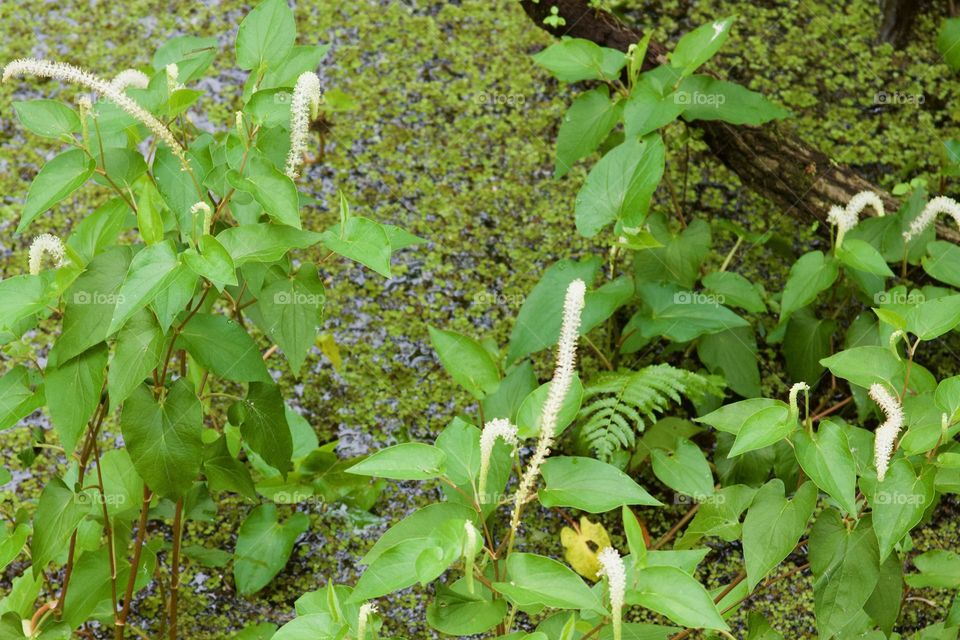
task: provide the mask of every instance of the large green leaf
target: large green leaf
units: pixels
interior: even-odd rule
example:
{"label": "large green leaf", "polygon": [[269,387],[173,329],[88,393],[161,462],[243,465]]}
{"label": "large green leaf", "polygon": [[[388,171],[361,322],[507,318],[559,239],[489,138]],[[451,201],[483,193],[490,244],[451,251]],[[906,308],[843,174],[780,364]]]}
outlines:
{"label": "large green leaf", "polygon": [[81,499],[68,488],[58,476],[48,481],[41,493],[37,509],[33,517],[33,536],[31,542],[31,558],[34,577],[40,576],[48,563],[62,553],[74,531],[90,508],[89,502]]}
{"label": "large green leaf", "polygon": [[918,305],[909,309],[906,314],[906,330],[924,340],[932,340],[948,332],[960,324],[960,295],[951,295],[922,302]]}
{"label": "large green leaf", "polygon": [[41,168],[30,187],[16,233],[24,231],[33,219],[65,198],[78,188],[93,174],[96,162],[80,149],[71,149],[57,156],[48,162]]}
{"label": "large green leaf", "polygon": [[429,327],[430,340],[444,367],[454,380],[475,397],[480,399],[496,390],[501,382],[498,368],[488,351],[476,340],[458,333]]}
{"label": "large green leaf", "polygon": [[265,586],[283,569],[289,558],[296,540],[309,527],[309,517],[303,513],[295,513],[285,522],[281,524],[278,519],[277,508],[274,504],[264,504],[251,511],[241,526],[238,534],[234,558],[234,577],[239,593],[246,596],[257,592]]}
{"label": "large green leaf", "polygon": [[557,143],[555,177],[559,178],[566,174],[578,160],[592,153],[605,140],[619,120],[623,109],[621,101],[611,102],[609,90],[606,84],[579,95],[571,105],[563,119],[558,134]]}
{"label": "large green leaf", "polygon": [[43,388],[34,377],[28,369],[21,365],[15,365],[0,377],[0,431],[6,430],[44,404]]}
{"label": "large green leaf", "polygon": [[72,453],[89,420],[93,417],[99,403],[104,384],[108,351],[105,345],[101,344],[66,362],[55,368],[45,371],[44,385],[48,411],[66,452]]}
{"label": "large green leaf", "polygon": [[721,431],[735,435],[739,433],[743,425],[753,416],[759,412],[768,408],[778,406],[787,407],[782,401],[766,398],[753,398],[726,405],[704,416],[695,419],[696,422],[701,422]]}
{"label": "large green leaf", "polygon": [[115,351],[110,361],[110,370],[113,375],[108,376],[108,388],[111,410],[118,406],[139,386],[155,367],[159,365],[163,356],[164,336],[153,313],[145,309],[133,316],[118,333]]}
{"label": "large green leaf", "polygon": [[293,47],[296,36],[296,25],[293,12],[285,0],[264,0],[241,21],[236,38],[236,52],[237,66],[244,70],[262,71],[284,60]]}
{"label": "large green leaf", "polygon": [[794,313],[789,319],[783,342],[783,347],[789,379],[796,382],[804,381],[813,387],[819,380],[824,368],[820,360],[827,357],[832,353],[831,342],[837,327],[837,321],[831,318],[817,318],[809,308],[803,308]]}
{"label": "large green leaf", "polygon": [[215,441],[205,446],[202,466],[203,472],[206,476],[211,490],[216,491],[231,491],[239,494],[251,500],[256,500],[256,489],[250,474],[246,466],[232,455],[228,449],[226,436],[221,436]]}
{"label": "large green leaf", "polygon": [[363,217],[353,216],[347,220],[345,226],[336,225],[322,235],[324,244],[331,251],[367,266],[385,277],[391,277],[390,260],[392,249],[390,239],[383,226],[372,220]]}
{"label": "large green leaf", "polygon": [[239,426],[244,441],[269,464],[284,474],[292,468],[291,459],[293,451],[293,441],[287,420],[282,395],[278,386],[270,382],[250,382],[247,397],[237,403],[241,409],[242,419]]}
{"label": "large green leaf", "polygon": [[820,251],[814,251],[806,254],[796,261],[791,268],[784,289],[781,301],[780,319],[782,323],[795,311],[810,304],[819,293],[829,288],[837,278],[839,271],[837,261],[831,257],[825,255]]}
{"label": "large green leaf", "polygon": [[671,566],[649,566],[639,571],[635,588],[627,591],[627,603],[637,604],[663,615],[675,622],[687,627],[724,630],[728,629],[711,597],[699,582],[682,570]]}
{"label": "large green leaf", "polygon": [[547,459],[540,470],[546,485],[539,493],[540,503],[547,507],[566,506],[593,513],[602,513],[626,505],[649,505],[654,506],[662,504],[650,495],[647,491],[619,469],[611,465],[592,458],[580,457],[553,457]]}
{"label": "large green leaf", "polygon": [[937,39],[937,47],[940,53],[951,70],[955,73],[960,70],[960,18],[948,18],[943,20]]}
{"label": "large green leaf", "polygon": [[727,456],[734,457],[750,451],[761,449],[789,436],[798,426],[797,419],[791,412],[788,406],[782,402],[760,410],[746,419],[738,431],[736,439]]}
{"label": "large green leaf", "polygon": [[36,134],[45,137],[59,139],[71,139],[73,133],[79,132],[81,128],[80,120],[75,111],[63,103],[54,100],[39,99],[35,100],[14,102],[13,106],[21,122],[27,129]]}
{"label": "large green leaf", "polygon": [[684,105],[683,116],[685,120],[718,120],[739,125],[759,125],[775,119],[780,119],[789,116],[789,112],[767,100],[763,95],[749,90],[741,85],[705,75],[693,75],[683,80],[673,98]]}
{"label": "large green leaf", "polygon": [[799,488],[792,500],[785,498],[784,483],[779,479],[773,479],[765,484],[757,493],[743,523],[743,549],[747,575],[747,585],[751,590],[793,551],[804,532],[815,507],[818,495],[816,485],[809,481]]}
{"label": "large green leaf", "polygon": [[317,332],[322,320],[325,301],[325,292],[316,267],[310,261],[301,265],[295,276],[271,274],[272,280],[265,284],[258,297],[257,309],[260,317],[253,316],[259,325],[281,349],[293,372],[298,375],[309,351],[317,339]]}
{"label": "large green leaf", "polygon": [[380,450],[347,469],[347,473],[402,480],[422,480],[438,477],[444,473],[446,456],[442,449],[423,443],[411,442],[400,444]]}
{"label": "large green leaf", "polygon": [[814,482],[821,489],[831,496],[849,515],[855,515],[857,511],[855,498],[856,490],[856,464],[850,451],[851,447],[843,428],[831,420],[820,422],[819,430],[813,435],[802,429],[794,433],[793,440],[797,459],[803,470]]}
{"label": "large green leaf", "polygon": [[507,574],[510,580],[506,582],[497,582],[493,585],[496,590],[504,595],[513,603],[521,607],[540,605],[561,609],[587,609],[598,612],[606,611],[596,593],[572,569],[561,563],[548,557],[527,553],[512,553],[507,560]]}
{"label": "large green leaf", "polygon": [[567,82],[576,82],[584,80],[604,79],[615,80],[626,62],[626,58],[622,52],[600,46],[588,40],[575,38],[568,38],[562,40],[533,56],[535,62],[549,71],[559,80]]}
{"label": "large green leaf", "polygon": [[874,487],[865,487],[873,512],[873,525],[879,545],[880,562],[886,560],[899,540],[919,523],[935,494],[934,490],[935,468],[928,466],[918,475],[909,461],[899,458],[893,461],[883,481],[876,483]]}
{"label": "large green leaf", "polygon": [[629,138],[606,154],[592,169],[577,196],[575,216],[578,232],[587,237],[594,236],[610,223],[620,220],[626,227],[639,227],[646,218],[652,196],[660,181],[664,168],[664,145],[659,135],[652,135],[642,139]]}
{"label": "large green leaf", "polygon": [[123,283],[120,288],[117,297],[117,302],[107,333],[111,334],[120,329],[129,318],[152,302],[155,297],[174,279],[179,262],[171,242],[167,241],[145,247],[133,257]]}
{"label": "large green leaf", "polygon": [[674,50],[669,56],[670,66],[685,77],[690,74],[707,61],[720,49],[729,36],[730,29],[734,21],[734,17],[732,16],[705,24],[685,34],[678,42]]}
{"label": "large green leaf", "polygon": [[814,598],[817,626],[821,638],[828,639],[834,637],[849,623],[852,613],[861,610],[873,592],[880,574],[880,564],[876,537],[870,525],[870,516],[863,518],[853,527],[849,527],[842,519],[838,511],[830,508],[819,516],[811,532],[809,542],[809,558],[814,580]]}
{"label": "large green leaf", "polygon": [[200,365],[221,377],[239,382],[273,382],[271,378],[256,344],[250,336],[235,322],[223,316],[198,313],[188,322],[179,335],[178,341],[197,361]]}
{"label": "large green leaf", "polygon": [[181,378],[175,381],[158,403],[148,385],[138,386],[125,402],[121,416],[121,425],[125,446],[138,473],[153,491],[165,497],[179,498],[191,487],[200,470],[203,447],[201,437],[203,409],[190,383]]}
{"label": "large green leaf", "polygon": [[183,263],[196,274],[209,280],[220,289],[227,285],[237,286],[236,270],[231,256],[215,237],[205,234],[200,240],[196,249],[190,248],[183,253]]}
{"label": "large green leaf", "polygon": [[450,589],[438,584],[436,599],[428,605],[426,613],[427,620],[431,627],[445,634],[460,637],[484,633],[503,620],[507,612],[507,602],[503,599],[491,600],[488,589],[471,595],[461,580]]}
{"label": "large green leaf", "polygon": [[249,159],[245,174],[241,175],[233,171],[227,173],[227,179],[233,187],[251,194],[270,217],[278,223],[300,229],[301,225],[299,209],[299,198],[296,186],[291,179],[258,154],[254,154]]}
{"label": "large green leaf", "polygon": [[303,249],[311,246],[322,240],[321,234],[274,223],[256,223],[226,228],[215,237],[231,256],[236,267],[248,262],[275,262],[294,249]]}
{"label": "large green leaf", "polygon": [[698,446],[685,438],[678,438],[675,449],[668,451],[661,449],[654,449],[651,456],[653,470],[656,477],[669,487],[681,493],[701,499],[714,494],[714,482],[712,472],[709,464]]}
{"label": "large green leaf", "polygon": [[875,383],[881,383],[889,388],[901,390],[907,380],[910,390],[918,393],[935,389],[936,382],[931,373],[916,363],[912,363],[908,380],[906,361],[899,359],[888,347],[874,346],[865,346],[846,349],[821,361],[834,375],[860,387],[868,388]]}
{"label": "large green leaf", "polygon": [[697,341],[697,355],[711,373],[722,375],[728,387],[740,395],[746,397],[758,396],[761,392],[756,339],[753,328],[748,326],[735,328],[702,336]]}

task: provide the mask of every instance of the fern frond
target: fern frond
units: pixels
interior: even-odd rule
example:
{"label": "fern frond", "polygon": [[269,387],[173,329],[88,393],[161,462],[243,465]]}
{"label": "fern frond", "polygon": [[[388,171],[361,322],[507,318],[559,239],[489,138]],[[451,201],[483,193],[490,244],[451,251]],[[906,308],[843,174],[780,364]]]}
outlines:
{"label": "fern frond", "polygon": [[672,404],[678,404],[685,397],[697,403],[707,394],[722,396],[722,381],[714,376],[706,376],[664,364],[645,367],[637,371],[627,370],[600,374],[585,387],[583,405],[577,419],[581,425],[581,435],[600,459],[609,460],[618,450],[631,448],[635,445],[636,433],[640,433]]}

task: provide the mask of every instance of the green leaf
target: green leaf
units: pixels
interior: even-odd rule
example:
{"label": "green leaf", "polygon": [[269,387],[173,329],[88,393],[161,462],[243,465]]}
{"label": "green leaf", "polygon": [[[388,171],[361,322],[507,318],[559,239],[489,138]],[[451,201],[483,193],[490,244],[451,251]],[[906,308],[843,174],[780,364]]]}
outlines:
{"label": "green leaf", "polygon": [[921,554],[911,559],[919,573],[906,576],[906,582],[913,588],[924,588],[931,587],[943,589],[955,589],[960,587],[960,555],[952,551],[936,549]]}
{"label": "green leaf", "polygon": [[685,34],[679,41],[674,50],[669,56],[670,66],[684,76],[691,74],[699,67],[714,56],[729,36],[730,29],[734,21],[734,17],[732,16],[703,25]]}
{"label": "green leaf", "polygon": [[661,336],[677,342],[688,342],[705,334],[718,333],[741,327],[748,327],[749,323],[731,310],[705,295],[693,292],[677,290],[673,285],[649,283],[640,285],[639,294],[649,308],[649,316],[643,320],[638,328],[642,337],[649,338]]}
{"label": "green leaf", "polygon": [[813,251],[804,255],[794,263],[790,270],[782,296],[780,318],[782,324],[792,313],[814,301],[819,293],[829,288],[835,281],[839,273],[837,262],[833,258],[826,256],[820,251]]}
{"label": "green leaf", "polygon": [[424,443],[408,442],[379,450],[347,469],[347,473],[401,480],[423,480],[438,477],[444,474],[445,469],[446,455],[441,449]]}
{"label": "green leaf", "polygon": [[948,18],[943,20],[937,39],[937,47],[951,71],[955,73],[960,70],[960,18]]}
{"label": "green leaf", "polygon": [[550,266],[524,301],[518,314],[510,338],[506,363],[511,364],[530,354],[556,344],[559,337],[565,293],[570,283],[578,278],[587,283],[593,282],[600,267],[600,258],[592,257],[579,262],[571,260],[562,260]]}
{"label": "green leaf", "polygon": [[320,234],[288,226],[271,223],[256,223],[227,228],[218,234],[216,238],[233,259],[234,263],[238,267],[247,262],[273,262],[280,259],[291,250],[307,248],[317,243],[324,237]]}
{"label": "green leaf", "polygon": [[926,341],[936,338],[954,329],[960,322],[960,295],[952,295],[925,301],[909,309],[906,314],[907,331]]}
{"label": "green leaf", "polygon": [[285,475],[292,468],[291,459],[293,451],[293,443],[290,429],[287,420],[282,395],[278,386],[270,382],[250,382],[247,397],[239,402],[243,415],[240,425],[241,434],[245,442],[270,465]]}
{"label": "green leaf", "polygon": [[555,178],[563,177],[578,160],[594,152],[610,133],[621,117],[623,106],[619,101],[611,102],[609,89],[605,84],[589,91],[583,93],[574,100],[564,117],[558,133],[557,142]]}
{"label": "green leaf", "polygon": [[203,409],[190,383],[181,378],[175,381],[158,403],[148,385],[138,386],[124,404],[121,416],[121,426],[126,447],[136,470],[153,491],[165,497],[179,498],[190,488],[199,473],[203,447],[201,439]]}
{"label": "green leaf", "polygon": [[532,57],[535,62],[552,73],[557,79],[566,82],[601,79],[613,80],[617,78],[620,71],[626,63],[626,58],[622,52],[600,46],[588,40],[572,38],[559,41]]}
{"label": "green leaf", "polygon": [[215,58],[219,49],[217,37],[201,37],[189,35],[173,37],[157,48],[152,60],[152,66],[157,71],[163,70],[171,63],[178,64],[179,80],[184,83],[199,79]]}
{"label": "green leaf", "polygon": [[[544,405],[548,396],[552,380],[539,386],[525,398],[517,414],[515,422],[518,429],[518,436],[522,439],[530,438],[539,434]],[[557,435],[561,434],[576,418],[580,410],[584,394],[584,388],[578,375],[575,373],[558,415],[555,428]]]}
{"label": "green leaf", "polygon": [[62,445],[68,454],[73,452],[88,422],[93,417],[99,403],[104,383],[108,352],[105,345],[99,345],[51,370],[45,371],[44,386],[47,408]]}
{"label": "green leaf", "polygon": [[257,305],[262,319],[257,319],[257,323],[282,350],[294,374],[299,375],[303,363],[310,349],[316,342],[318,329],[321,324],[325,300],[325,290],[313,263],[308,262],[301,265],[296,275],[290,277],[285,274],[274,279],[261,289]]}
{"label": "green leaf", "polygon": [[920,522],[924,513],[934,498],[934,484],[936,469],[927,465],[918,477],[910,462],[900,457],[893,461],[883,481],[875,484],[871,491],[867,490],[870,504],[873,510],[873,525],[879,545],[880,562],[885,561],[897,543]]}
{"label": "green leaf", "polygon": [[891,555],[880,567],[880,577],[874,590],[864,607],[865,614],[887,634],[891,633],[899,617],[904,589],[903,567],[901,559],[895,555]]}
{"label": "green leaf", "polygon": [[692,442],[684,438],[678,438],[675,450],[667,452],[661,449],[655,449],[652,453],[652,466],[655,476],[669,487],[681,493],[701,499],[714,493],[714,481],[710,466],[699,447]]}
{"label": "green leaf", "polygon": [[816,385],[820,378],[824,368],[820,361],[832,354],[831,341],[836,332],[837,322],[833,318],[818,319],[809,308],[803,308],[793,314],[789,319],[783,341],[783,347],[789,379],[797,382],[804,381],[812,387]]}
{"label": "green leaf", "polygon": [[922,259],[922,266],[927,274],[940,281],[955,287],[960,287],[960,248],[950,242],[936,240],[925,245],[927,253]]}
{"label": "green leaf", "polygon": [[[6,430],[37,409],[43,406],[44,400],[42,385],[38,385],[36,380],[32,380],[31,372],[21,365],[15,365],[0,377],[0,431]],[[0,481],[0,485],[7,483]]]}
{"label": "green leaf", "polygon": [[166,204],[152,181],[146,180],[140,183],[139,195],[137,201],[137,226],[145,244],[150,245],[159,243],[163,240],[164,230],[164,223],[162,213]]}
{"label": "green leaf", "polygon": [[628,590],[627,603],[636,604],[661,614],[673,621],[687,627],[724,630],[728,629],[711,597],[700,583],[680,569],[670,566],[648,566],[638,573],[635,589]]}
{"label": "green leaf", "polygon": [[81,128],[80,119],[73,109],[55,100],[38,99],[36,100],[14,102],[13,105],[18,117],[23,125],[33,133],[43,137],[58,139],[70,139],[74,133],[79,132]]}
{"label": "green leaf", "polygon": [[785,118],[790,115],[788,111],[772,103],[761,94],[750,90],[741,85],[705,75],[693,75],[683,80],[673,96],[675,100],[683,105],[683,116],[685,120],[723,121],[734,125],[760,125],[772,120]]}
{"label": "green leaf", "polygon": [[258,499],[253,481],[247,468],[229,452],[227,445],[227,437],[223,435],[213,442],[205,446],[203,456],[202,469],[207,478],[211,491],[228,491],[240,494],[252,501]]}
{"label": "green leaf", "polygon": [[30,544],[33,576],[38,577],[49,562],[63,552],[72,534],[90,508],[89,502],[82,500],[57,477],[53,477],[45,486],[40,496],[36,512],[33,517],[33,536]]}
{"label": "green leaf", "polygon": [[802,429],[797,431],[792,438],[794,444],[797,459],[803,470],[818,487],[834,498],[847,514],[857,515],[856,498],[856,464],[850,451],[851,447],[843,427],[829,419],[820,423],[818,431],[812,435]]}
{"label": "green leaf", "polygon": [[461,578],[451,590],[438,584],[436,599],[428,605],[426,613],[427,622],[433,628],[445,634],[460,637],[484,633],[503,620],[507,612],[507,602],[503,599],[492,600],[483,597],[489,594],[486,590],[481,594],[470,594]]}
{"label": "green leaf", "polygon": [[258,347],[251,337],[235,322],[221,315],[199,313],[194,315],[180,333],[178,341],[200,365],[221,377],[238,382],[273,382],[264,363]]}
{"label": "green leaf", "polygon": [[[847,349],[821,361],[834,375],[860,387],[868,388],[875,383],[882,383],[893,389],[903,389],[907,374],[906,362],[894,355],[889,348],[878,346],[866,346]],[[936,383],[931,374],[917,363],[913,363],[908,381],[910,391],[919,392],[933,389]]]}
{"label": "green leaf", "polygon": [[148,310],[141,310],[128,321],[118,333],[115,352],[110,361],[110,369],[113,374],[108,377],[108,389],[111,411],[120,405],[150,374],[153,369],[159,365],[163,356],[164,336],[153,313]]}
{"label": "green leaf", "polygon": [[634,254],[634,272],[638,285],[638,289],[644,289],[648,283],[674,283],[685,290],[691,290],[700,276],[702,266],[710,251],[712,239],[710,225],[700,218],[693,219],[679,234],[672,232],[665,217],[660,213],[649,216],[648,225],[653,236],[663,247],[640,251]]}
{"label": "green leaf", "polygon": [[761,409],[746,419],[738,431],[736,439],[728,454],[730,458],[755,450],[769,446],[789,436],[798,427],[796,417],[792,415],[789,407],[784,403],[780,403]]}
{"label": "green leaf", "polygon": [[758,396],[761,392],[757,346],[753,328],[749,327],[739,327],[701,336],[697,341],[697,356],[712,374],[722,374],[728,387],[741,396],[748,397]]}
{"label": "green leaf", "polygon": [[836,255],[839,260],[848,267],[883,277],[894,277],[893,273],[880,253],[871,245],[865,241],[854,238],[848,238],[836,250]]}
{"label": "green leaf", "polygon": [[177,255],[170,240],[158,244],[147,246],[134,255],[122,285],[117,296],[117,303],[107,333],[111,334],[119,330],[130,317],[151,303],[156,296],[173,280],[178,263]]}
{"label": "green leaf", "polygon": [[429,505],[416,511],[391,527],[377,541],[359,562],[371,567],[385,552],[399,545],[416,545],[425,546],[428,542],[433,531],[439,528],[446,522],[454,521],[461,525],[466,520],[474,520],[477,512],[471,507],[461,504],[449,502],[442,502]]}
{"label": "green leaf", "polygon": [[741,535],[740,515],[747,509],[754,498],[756,491],[753,487],[738,484],[721,488],[715,494],[699,502],[700,506],[694,518],[687,527],[675,546],[678,550],[689,549],[698,544],[703,537],[716,536],[728,542],[736,541]]}
{"label": "green leaf", "polygon": [[429,327],[429,331],[431,342],[444,367],[454,380],[475,397],[479,399],[496,391],[500,383],[500,374],[497,366],[487,350],[478,342],[469,337],[453,332]]}
{"label": "green leaf", "polygon": [[513,553],[507,559],[507,574],[510,578],[510,582],[494,582],[494,588],[519,607],[527,607],[538,605],[560,609],[587,609],[592,611],[601,612],[605,610],[596,593],[572,570],[565,565],[548,557],[527,553]]}
{"label": "green leaf", "polygon": [[784,497],[784,483],[779,479],[773,479],[766,483],[757,493],[743,523],[743,549],[747,575],[747,584],[750,591],[787,557],[793,551],[804,532],[817,502],[818,493],[815,483],[806,482],[798,489],[793,499],[789,500]]}
{"label": "green leaf", "polygon": [[578,232],[587,237],[593,237],[612,222],[621,221],[625,227],[638,227],[645,221],[653,194],[659,184],[664,168],[664,145],[659,135],[651,135],[642,139],[630,138],[605,154],[591,170],[577,196],[575,216]]}
{"label": "green leaf", "polygon": [[71,149],[57,156],[45,164],[40,170],[31,185],[25,201],[21,219],[16,231],[18,233],[23,232],[36,216],[51,208],[81,186],[93,173],[96,165],[94,160],[90,158],[80,149]]}
{"label": "green leaf", "polygon": [[336,225],[323,234],[324,246],[338,254],[360,263],[372,269],[387,278],[391,277],[390,260],[392,249],[390,239],[382,225],[363,217],[351,216],[343,227]]}
{"label": "green leaf", "polygon": [[189,248],[182,254],[184,264],[196,274],[207,279],[220,289],[227,285],[237,286],[236,268],[230,255],[215,237],[205,234],[199,241],[197,249]]}
{"label": "green leaf", "polygon": [[656,506],[661,504],[642,487],[616,467],[592,458],[559,456],[548,458],[540,469],[546,486],[539,491],[539,500],[544,507],[566,506],[592,513],[602,513],[626,505],[647,505]]}
{"label": "green leaf", "polygon": [[650,78],[649,74],[644,74],[632,89],[625,105],[623,115],[625,126],[625,133],[626,137],[644,136],[663,127],[676,120],[683,111],[684,106],[677,98],[676,94],[670,91],[671,86],[662,86]]}
{"label": "green leaf", "polygon": [[234,554],[234,577],[239,593],[245,596],[255,593],[268,584],[285,566],[291,554],[295,541],[309,527],[309,517],[303,513],[294,513],[283,525],[278,521],[277,507],[272,504],[264,504],[251,511],[240,527]]}
{"label": "green leaf", "polygon": [[814,600],[817,626],[821,638],[827,639],[835,636],[850,622],[851,612],[860,611],[873,592],[880,574],[877,540],[870,525],[870,516],[863,517],[853,528],[848,527],[836,510],[830,509],[819,515],[810,535],[808,555],[814,579]]}
{"label": "green leaf", "polygon": [[296,186],[291,179],[258,154],[254,154],[249,158],[245,174],[242,176],[234,171],[228,172],[227,181],[236,189],[250,193],[263,208],[269,217],[278,223],[300,229],[301,223],[299,208],[299,198]]}
{"label": "green leaf", "polygon": [[765,398],[753,398],[726,405],[704,416],[694,419],[694,420],[711,426],[718,430],[735,435],[739,433],[745,422],[762,410],[777,406],[788,407],[782,401]]}
{"label": "green leaf", "polygon": [[718,300],[721,304],[739,307],[754,313],[761,313],[765,311],[766,307],[759,291],[749,280],[739,274],[727,271],[722,272],[712,272],[703,278],[703,284],[706,290],[718,296],[722,296],[722,299]]}
{"label": "green leaf", "polygon": [[246,70],[263,70],[282,61],[292,50],[296,36],[296,25],[293,13],[285,0],[264,0],[243,19],[239,26],[236,39],[236,49],[237,67]]}

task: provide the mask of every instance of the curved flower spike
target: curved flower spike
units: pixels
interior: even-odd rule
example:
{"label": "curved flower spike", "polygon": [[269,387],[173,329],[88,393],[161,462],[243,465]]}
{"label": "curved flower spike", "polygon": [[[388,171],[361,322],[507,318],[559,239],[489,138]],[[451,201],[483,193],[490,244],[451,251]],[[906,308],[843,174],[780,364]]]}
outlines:
{"label": "curved flower spike", "polygon": [[885,216],[884,205],[879,195],[871,191],[864,191],[854,195],[849,201],[846,207],[833,206],[828,213],[827,220],[838,228],[836,243],[837,247],[841,246],[844,235],[858,224],[860,213],[868,206],[873,207],[879,217]]}
{"label": "curved flower spike", "polygon": [[314,72],[305,72],[299,76],[296,83],[290,107],[291,111],[290,122],[290,148],[287,158],[285,169],[286,175],[292,179],[296,179],[299,175],[298,168],[302,162],[305,151],[311,113],[318,108],[321,100],[320,80]]}
{"label": "curved flower spike", "polygon": [[517,442],[517,427],[513,425],[506,419],[495,419],[486,423],[480,436],[480,464],[478,486],[478,499],[481,504],[489,502],[486,493],[489,470],[490,460],[495,442],[498,437],[507,443],[516,446]]}
{"label": "curved flower spike", "polygon": [[951,216],[960,228],[960,203],[946,196],[939,196],[930,200],[919,216],[913,220],[908,231],[903,232],[904,241],[909,242],[931,225],[940,213],[945,213]]}
{"label": "curved flower spike", "polygon": [[110,82],[111,87],[115,90],[121,92],[128,87],[143,89],[148,87],[150,79],[145,73],[135,69],[126,69],[117,74]]}
{"label": "curved flower spike", "polygon": [[877,471],[878,480],[882,481],[885,477],[896,439],[904,423],[904,414],[899,400],[882,385],[875,382],[869,389],[869,395],[877,404],[885,415],[885,421],[875,430],[875,464]]}
{"label": "curved flower spike", "polygon": [[622,611],[625,599],[626,583],[626,570],[622,559],[616,549],[612,547],[606,547],[598,553],[597,558],[601,565],[601,569],[597,573],[598,577],[603,576],[607,577],[612,616],[614,640],[621,640],[622,634]]}

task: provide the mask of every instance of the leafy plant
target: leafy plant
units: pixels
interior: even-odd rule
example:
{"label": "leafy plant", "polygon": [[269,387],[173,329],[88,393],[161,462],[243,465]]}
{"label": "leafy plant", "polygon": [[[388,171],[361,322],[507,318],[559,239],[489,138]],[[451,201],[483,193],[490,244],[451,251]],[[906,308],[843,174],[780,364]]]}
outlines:
{"label": "leafy plant", "polygon": [[[311,123],[336,111],[338,102],[325,103],[315,71],[328,47],[296,44],[294,14],[283,0],[264,0],[240,23],[236,41],[236,65],[250,72],[242,91],[243,107],[225,129],[213,135],[193,126],[190,115],[205,95],[193,87],[218,55],[217,39],[180,36],[161,45],[147,70],[125,70],[109,81],[60,61],[18,60],[7,64],[2,79],[39,76],[94,92],[98,100],[81,93],[76,106],[45,98],[15,104],[22,126],[64,148],[38,171],[26,197],[17,232],[26,232],[40,216],[92,180],[109,198],[76,222],[63,241],[51,234],[38,235],[30,249],[29,272],[0,281],[0,335],[11,364],[0,379],[0,428],[7,429],[40,407],[51,417],[56,438],[38,430],[20,458],[28,464],[40,455],[67,464],[60,475],[46,479],[35,506],[4,517],[2,567],[29,550],[29,565],[0,604],[4,637],[63,638],[95,620],[121,639],[130,628],[136,595],[160,576],[155,567],[167,563],[165,614],[150,635],[176,637],[181,564],[188,559],[223,567],[232,558],[235,587],[244,596],[259,591],[282,570],[310,518],[287,504],[313,499],[339,500],[368,509],[381,485],[342,473],[353,461],[339,461],[330,444],[320,447],[309,423],[288,406],[266,363],[280,351],[292,373],[297,376],[316,340],[326,298],[320,267],[336,254],[390,276],[390,253],[419,240],[399,229],[352,214],[342,195],[337,216],[322,233],[308,229],[318,222],[300,214],[311,199],[298,191],[294,179],[308,159]],[[187,522],[213,518],[212,494],[265,503],[252,510],[241,525],[233,553],[183,542]],[[30,347],[34,334],[49,337],[49,350],[42,358]],[[295,257],[297,250],[324,248],[320,264]],[[153,530],[169,525],[169,538]]]}

